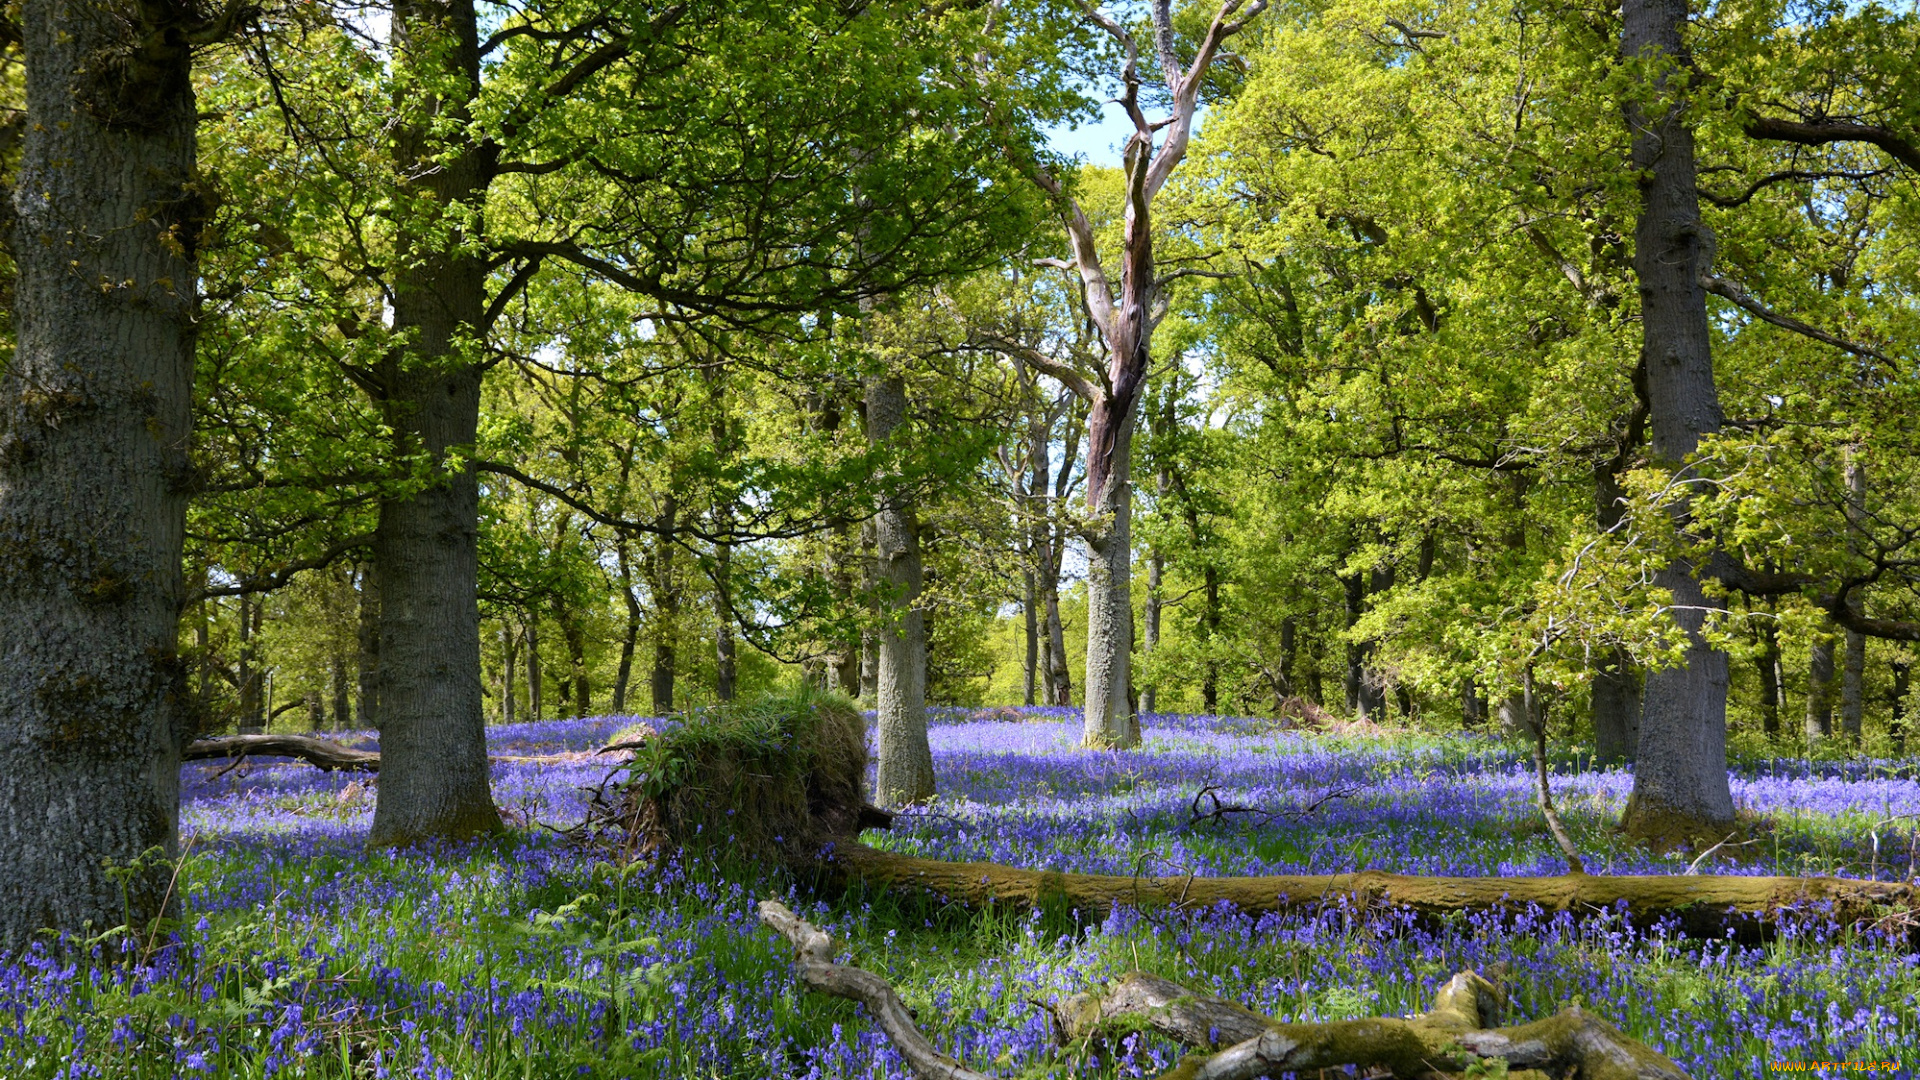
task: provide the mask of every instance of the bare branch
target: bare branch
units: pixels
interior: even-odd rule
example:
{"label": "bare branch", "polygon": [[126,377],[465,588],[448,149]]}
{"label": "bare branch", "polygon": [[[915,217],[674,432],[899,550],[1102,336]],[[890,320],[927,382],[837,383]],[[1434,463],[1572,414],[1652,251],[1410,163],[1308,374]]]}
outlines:
{"label": "bare branch", "polygon": [[1709,292],[1729,300],[1739,307],[1765,322],[1797,333],[1854,355],[1891,364],[1893,359],[1878,350],[1841,338],[1796,319],[1773,311],[1761,303],[1737,283],[1710,273],[1703,273],[1700,280],[1703,287]]}
{"label": "bare branch", "polygon": [[920,1080],[995,1080],[987,1074],[980,1073],[939,1052],[915,1024],[914,1017],[892,986],[879,976],[859,968],[834,964],[835,943],[831,937],[803,920],[778,901],[769,899],[758,904],[761,921],[784,936],[796,949],[795,965],[804,984],[825,994],[858,1002],[866,1009]]}

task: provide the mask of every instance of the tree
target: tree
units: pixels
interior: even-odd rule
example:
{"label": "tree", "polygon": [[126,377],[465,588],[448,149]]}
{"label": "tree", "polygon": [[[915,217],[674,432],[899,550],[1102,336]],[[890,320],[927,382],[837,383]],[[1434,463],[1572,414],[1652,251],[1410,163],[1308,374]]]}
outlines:
{"label": "tree", "polygon": [[[1652,460],[1684,482],[1701,439],[1720,430],[1723,418],[1715,381],[1703,275],[1711,263],[1711,240],[1701,220],[1692,129],[1685,92],[1687,4],[1684,0],[1625,0],[1621,29],[1621,55],[1642,81],[1624,108],[1632,135],[1632,163],[1640,180],[1641,206],[1634,229],[1634,267],[1641,303],[1643,338],[1640,367],[1644,375]],[[1701,631],[1718,604],[1707,596],[1693,559],[1675,558],[1655,576],[1654,585],[1671,593],[1673,618],[1687,638],[1684,662],[1648,673],[1633,790],[1621,825],[1631,834],[1651,838],[1726,830],[1733,823],[1734,808],[1726,772],[1725,715],[1728,672],[1726,653],[1710,644]],[[1675,501],[1674,513],[1685,515],[1686,502]]]}
{"label": "tree", "polygon": [[1073,261],[1049,261],[1080,276],[1086,313],[1105,346],[1104,364],[1092,378],[1036,350],[1024,354],[1029,363],[1055,377],[1088,402],[1086,489],[1090,518],[1082,533],[1088,549],[1088,640],[1083,741],[1091,747],[1129,747],[1140,741],[1130,675],[1132,646],[1131,445],[1150,362],[1153,330],[1162,313],[1154,261],[1153,203],[1188,150],[1203,83],[1224,41],[1241,30],[1267,6],[1265,0],[1225,0],[1202,36],[1190,65],[1178,61],[1170,0],[1152,4],[1153,55],[1170,101],[1167,120],[1151,123],[1142,108],[1141,50],[1133,32],[1092,7],[1086,16],[1117,44],[1122,54],[1120,103],[1134,127],[1124,150],[1124,208],[1118,290],[1102,261],[1091,221],[1061,179],[1048,170],[1036,170],[1034,180],[1066,206],[1063,217]]}
{"label": "tree", "polygon": [[[242,13],[239,5],[211,14],[190,3],[124,9],[66,0],[29,0],[0,35],[0,45],[26,62],[26,110],[8,239],[15,266],[15,346],[0,388],[0,649],[9,659],[0,678],[0,874],[7,896],[0,914],[0,948],[17,951],[45,927],[68,934],[155,918],[168,900],[169,869],[143,853],[174,854],[181,741],[192,729],[185,669],[178,652],[198,275],[197,255],[210,205],[196,162],[196,101],[189,74],[193,50],[226,37]],[[115,867],[133,869],[124,883],[114,880]]]}
{"label": "tree", "polygon": [[[319,125],[341,102],[281,78],[275,51],[303,63],[303,39],[273,40],[262,56],[262,80],[307,160],[327,161],[335,187],[378,192],[363,210],[350,195],[311,201],[343,208],[329,228],[346,241],[324,259],[345,281],[300,269],[340,325],[314,331],[372,346],[338,352],[340,363],[381,412],[391,439],[378,461],[380,510],[374,548],[382,595],[380,696],[387,761],[371,843],[389,845],[495,829],[498,819],[487,792],[475,583],[479,486],[474,458],[484,378],[499,363],[499,326],[533,282],[562,268],[648,299],[652,321],[793,333],[800,320],[990,261],[1027,212],[992,166],[1004,126],[986,124],[971,80],[928,74],[960,65],[953,42],[970,39],[982,14],[958,10],[930,20],[917,4],[869,5],[850,20],[839,9],[602,3],[536,5],[511,12],[485,41],[473,0],[416,0],[394,8],[388,71],[368,70],[365,47],[349,50],[350,82],[386,84],[360,103],[389,111],[378,125],[350,115]],[[305,9],[289,13],[289,33],[304,33]]]}

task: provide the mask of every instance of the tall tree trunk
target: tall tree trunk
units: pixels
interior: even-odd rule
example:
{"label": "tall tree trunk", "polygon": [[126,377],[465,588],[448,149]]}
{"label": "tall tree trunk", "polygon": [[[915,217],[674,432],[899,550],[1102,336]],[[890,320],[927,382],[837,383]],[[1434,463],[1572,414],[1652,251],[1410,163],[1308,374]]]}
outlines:
{"label": "tall tree trunk", "polygon": [[357,687],[358,705],[357,722],[361,729],[378,730],[380,720],[379,697],[379,641],[380,609],[377,566],[371,562],[359,568],[357,645],[358,649]]}
{"label": "tall tree trunk", "polygon": [[1133,634],[1131,594],[1131,487],[1129,475],[1136,394],[1128,394],[1123,401],[1097,400],[1090,412],[1088,448],[1089,462],[1087,485],[1092,520],[1084,533],[1088,556],[1088,611],[1083,740],[1088,747],[1125,748],[1138,743],[1138,729],[1130,701]]}
{"label": "tall tree trunk", "polygon": [[1280,628],[1280,664],[1281,688],[1286,696],[1297,696],[1298,690],[1295,675],[1298,656],[1298,638],[1297,618],[1292,615],[1283,617]]}
{"label": "tall tree trunk", "polygon": [[1602,763],[1633,762],[1637,752],[1640,716],[1640,688],[1630,656],[1624,648],[1615,647],[1596,658],[1593,669],[1590,701],[1595,732],[1597,757]]}
{"label": "tall tree trunk", "polygon": [[484,321],[487,263],[469,244],[487,183],[481,156],[469,145],[448,145],[449,128],[462,140],[479,84],[478,31],[472,0],[399,0],[391,11],[391,44],[403,116],[392,128],[393,163],[400,180],[395,209],[400,257],[392,278],[392,324],[407,349],[382,362],[379,381],[396,460],[421,460],[433,471],[430,481],[409,495],[388,496],[380,504],[374,547],[381,578],[380,674],[382,769],[369,843],[376,848],[497,831],[502,823],[492,800],[481,693],[477,584],[478,486],[476,474],[462,456],[477,438],[482,368],[471,350]]}
{"label": "tall tree trunk", "polygon": [[1210,560],[1203,568],[1203,607],[1201,615],[1202,644],[1205,651],[1202,676],[1203,710],[1208,716],[1218,712],[1218,689],[1220,666],[1218,657],[1215,653],[1222,617],[1219,569]]}
{"label": "tall tree trunk", "polygon": [[[1165,557],[1157,542],[1149,550],[1147,593],[1144,604],[1143,631],[1141,645],[1143,656],[1151,658],[1159,646],[1161,634]],[[1164,461],[1170,448],[1167,444],[1177,421],[1175,413],[1175,393],[1162,394],[1161,407],[1154,410],[1150,430],[1153,439],[1154,453],[1164,460],[1155,473],[1156,503],[1165,505],[1173,479]],[[1157,686],[1149,682],[1140,693],[1141,712],[1150,713],[1157,711]],[[1217,666],[1209,653],[1207,680],[1211,694],[1217,695]],[[1205,711],[1212,713],[1215,709],[1210,703]],[[1189,506],[1189,518],[1195,515]]]}
{"label": "tall tree trunk", "polygon": [[1841,679],[1840,729],[1842,737],[1848,745],[1857,748],[1862,741],[1864,712],[1864,685],[1866,650],[1866,637],[1862,634],[1849,630],[1844,637],[1844,655]]}
{"label": "tall tree trunk", "polygon": [[[1591,659],[1590,711],[1595,733],[1596,753],[1599,760],[1608,763],[1633,761],[1637,753],[1642,706],[1640,682],[1629,653],[1622,646],[1596,652]],[[1626,463],[1628,450],[1624,449],[1613,460],[1594,468],[1596,523],[1603,532],[1615,528],[1623,518],[1625,493],[1619,482],[1619,467]]]}
{"label": "tall tree trunk", "polygon": [[[196,688],[194,709],[196,734],[204,727],[211,712],[212,694],[212,671],[213,667],[210,642],[210,610],[214,603],[208,599],[196,604],[195,647]],[[203,573],[200,580],[205,580]]]}
{"label": "tall tree trunk", "polygon": [[627,540],[623,535],[616,543],[616,556],[619,581],[626,613],[626,624],[624,630],[610,709],[611,713],[617,716],[626,714],[628,692],[637,642],[644,615],[642,606],[634,593],[630,554]]}
{"label": "tall tree trunk", "polygon": [[1471,675],[1463,677],[1461,685],[1462,718],[1463,729],[1474,730],[1483,727],[1487,719],[1487,703]]}
{"label": "tall tree trunk", "polygon": [[[1366,676],[1366,666],[1369,642],[1349,641],[1346,645],[1346,661],[1343,681],[1347,710],[1358,716],[1364,716],[1362,692]],[[1365,579],[1360,573],[1339,577],[1343,590],[1345,623],[1349,632],[1358,623],[1364,611]]]}
{"label": "tall tree trunk", "polygon": [[731,593],[732,579],[731,571],[732,544],[722,541],[715,546],[714,571],[716,635],[715,639],[716,659],[716,698],[723,703],[734,700],[736,692],[736,654]]}
{"label": "tall tree trunk", "polygon": [[1761,691],[1760,708],[1764,733],[1770,741],[1780,735],[1782,717],[1786,710],[1783,663],[1778,634],[1778,624],[1769,605],[1757,621],[1757,633],[1760,639],[1761,649],[1756,661]]}
{"label": "tall tree trunk", "polygon": [[1034,571],[1030,567],[1023,573],[1023,599],[1022,606],[1023,618],[1024,646],[1022,676],[1023,704],[1029,707],[1036,705],[1036,689],[1038,680],[1040,651],[1039,619],[1036,607],[1037,592]]}
{"label": "tall tree trunk", "polygon": [[[1142,651],[1144,656],[1151,657],[1159,645],[1162,613],[1162,592],[1164,569],[1164,559],[1157,547],[1150,555],[1148,567],[1148,585],[1143,622]],[[1140,706],[1142,713],[1154,713],[1157,707],[1157,688],[1152,682],[1141,689]]]}
{"label": "tall tree trunk", "polygon": [[[1366,649],[1367,666],[1360,685],[1361,718],[1378,722],[1387,720],[1386,699],[1386,680],[1384,673],[1372,668],[1371,660],[1377,649],[1377,644],[1369,640]],[[1395,572],[1392,565],[1383,563],[1374,567],[1369,573],[1369,587],[1367,591],[1369,606],[1392,589],[1395,582]]]}
{"label": "tall tree trunk", "polygon": [[1894,758],[1904,757],[1907,751],[1910,724],[1910,660],[1903,656],[1892,662],[1891,719],[1890,728],[1893,744]]}
{"label": "tall tree trunk", "polygon": [[518,633],[510,620],[503,620],[500,632],[502,655],[502,723],[510,725],[516,723],[517,701],[516,675],[518,660]]}
{"label": "tall tree trunk", "polygon": [[[922,574],[919,526],[913,510],[896,490],[888,490],[875,520],[876,575],[885,593],[878,632],[879,654],[876,702],[877,738],[876,803],[889,807],[924,802],[935,795],[935,780],[928,736],[925,702],[927,654],[924,614],[920,605]],[[868,439],[876,446],[886,443],[907,418],[907,403],[904,380],[893,373],[868,378],[866,389]]]}
{"label": "tall tree trunk", "polygon": [[336,648],[329,661],[330,693],[332,701],[331,726],[335,731],[351,727],[352,711],[350,685],[347,675],[348,661]]}
{"label": "tall tree trunk", "polygon": [[1812,750],[1831,736],[1834,689],[1835,660],[1833,635],[1829,632],[1821,632],[1814,640],[1810,648],[1808,674],[1808,689],[1804,729],[1805,739],[1808,749]]}
{"label": "tall tree trunk", "polygon": [[562,679],[562,704],[570,691],[573,697],[572,716],[585,717],[591,713],[591,691],[587,665],[585,632],[578,610],[563,607],[555,620],[561,628],[568,659],[568,676]]}
{"label": "tall tree trunk", "polygon": [[681,591],[672,536],[677,529],[679,504],[677,496],[671,491],[663,496],[658,522],[664,531],[655,541],[651,571],[655,604],[654,633],[654,655],[650,684],[654,716],[665,716],[674,711],[675,682]]}
{"label": "tall tree trunk", "polygon": [[[1652,112],[1631,97],[1625,109],[1642,203],[1635,230],[1634,264],[1641,300],[1645,381],[1653,461],[1670,472],[1683,473],[1702,436],[1718,431],[1722,421],[1715,383],[1702,275],[1711,259],[1711,239],[1699,213],[1693,134],[1674,73],[1691,67],[1683,41],[1688,19],[1688,0],[1625,0],[1621,49],[1625,58],[1652,64]],[[1725,760],[1727,657],[1700,634],[1708,611],[1719,603],[1706,595],[1692,562],[1678,558],[1656,575],[1655,583],[1672,593],[1674,619],[1690,640],[1683,664],[1648,673],[1634,786],[1621,824],[1630,835],[1656,842],[1711,833],[1724,836],[1735,817]]]}
{"label": "tall tree trunk", "polygon": [[[1851,747],[1859,748],[1863,736],[1866,636],[1849,628],[1845,633],[1841,692],[1840,727],[1842,736]],[[1858,447],[1849,446],[1844,472],[1848,493],[1848,519],[1855,529],[1865,531],[1866,470]],[[1858,592],[1850,602],[1855,612],[1859,613]]]}
{"label": "tall tree trunk", "polygon": [[527,678],[529,689],[529,720],[536,723],[544,720],[544,684],[541,661],[538,614],[529,613],[525,634],[527,645]]}
{"label": "tall tree trunk", "polygon": [[[1045,600],[1048,704],[1069,709],[1073,704],[1071,673],[1064,642],[1064,624],[1060,607],[1060,580],[1068,534],[1062,511],[1071,492],[1074,465],[1078,456],[1082,427],[1070,413],[1065,429],[1062,459],[1052,478],[1052,499],[1038,535],[1043,551],[1041,585]],[[1034,448],[1037,469],[1044,477],[1048,450],[1042,444]]]}
{"label": "tall tree trunk", "polygon": [[154,861],[123,882],[108,875],[152,847],[177,850],[179,756],[191,722],[186,671],[178,650],[198,273],[195,259],[206,210],[195,162],[195,106],[183,29],[187,5],[109,5],[68,0],[28,0],[14,17],[24,35],[26,102],[9,248],[16,262],[14,347],[0,377],[0,676],[0,953],[23,948],[45,927],[66,933],[146,922],[163,912],[170,885],[167,867]]}
{"label": "tall tree trunk", "polygon": [[256,639],[260,624],[260,607],[254,595],[243,593],[238,597],[238,652],[237,667],[238,729],[241,734],[257,734],[263,732],[265,721],[265,707],[262,694],[262,673],[259,667]]}

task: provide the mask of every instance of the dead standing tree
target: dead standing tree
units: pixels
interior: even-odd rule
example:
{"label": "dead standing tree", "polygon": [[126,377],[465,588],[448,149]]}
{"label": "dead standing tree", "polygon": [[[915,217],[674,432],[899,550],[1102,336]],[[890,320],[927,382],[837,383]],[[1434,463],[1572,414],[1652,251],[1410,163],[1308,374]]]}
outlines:
{"label": "dead standing tree", "polygon": [[1123,153],[1126,195],[1118,289],[1100,257],[1090,218],[1057,175],[1036,166],[1032,179],[1060,202],[1073,260],[1046,259],[1042,264],[1077,273],[1086,312],[1105,346],[1105,366],[1087,373],[1033,348],[1016,348],[1021,359],[1064,384],[1089,404],[1086,480],[1090,519],[1082,533],[1088,548],[1089,601],[1084,740],[1090,746],[1125,747],[1138,743],[1139,733],[1130,698],[1130,657],[1133,631],[1130,583],[1131,441],[1150,362],[1152,331],[1164,309],[1159,296],[1165,280],[1155,278],[1152,203],[1188,150],[1201,84],[1222,44],[1266,8],[1266,0],[1225,0],[1212,20],[1190,65],[1181,65],[1175,55],[1170,0],[1155,0],[1151,7],[1155,51],[1170,99],[1171,116],[1157,123],[1149,121],[1141,105],[1140,47],[1129,29],[1088,5],[1084,15],[1117,43],[1124,56],[1119,102],[1135,127]]}

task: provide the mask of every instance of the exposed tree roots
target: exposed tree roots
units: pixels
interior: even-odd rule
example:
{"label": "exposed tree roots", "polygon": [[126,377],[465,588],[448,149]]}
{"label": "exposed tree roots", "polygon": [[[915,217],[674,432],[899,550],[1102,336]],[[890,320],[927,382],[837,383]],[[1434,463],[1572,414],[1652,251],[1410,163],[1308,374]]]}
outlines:
{"label": "exposed tree roots", "polygon": [[845,882],[925,894],[970,906],[1071,909],[1101,918],[1117,904],[1140,908],[1172,907],[1195,910],[1226,904],[1250,914],[1316,908],[1332,903],[1405,907],[1429,916],[1468,911],[1516,910],[1532,904],[1551,911],[1594,913],[1623,909],[1637,921],[1672,917],[1686,933],[1720,937],[1729,929],[1758,930],[1783,911],[1819,911],[1842,922],[1877,921],[1893,910],[1915,908],[1918,891],[1913,884],[1837,878],[1685,875],[1620,876],[1571,874],[1549,877],[1422,878],[1375,871],[1348,874],[1252,877],[1122,876],[1035,871],[982,862],[952,862],[901,855],[851,843],[838,846],[828,857],[829,868]]}
{"label": "exposed tree roots", "polygon": [[[1200,1051],[1183,1058],[1160,1080],[1245,1080],[1294,1072],[1352,1066],[1410,1080],[1447,1080],[1501,1061],[1513,1076],[1577,1077],[1581,1080],[1688,1080],[1675,1063],[1576,1006],[1534,1022],[1498,1028],[1505,995],[1477,973],[1459,972],[1439,990],[1432,1011],[1408,1019],[1384,1017],[1319,1023],[1279,1023],[1232,1002],[1194,993],[1164,979],[1135,971],[1100,993],[1075,997],[1056,1009],[1056,1019],[1066,1040],[1079,1042],[1143,1026]],[[918,1028],[912,1014],[886,979],[860,968],[833,963],[834,940],[777,902],[769,899],[759,905],[761,919],[788,939],[796,950],[796,968],[805,984],[819,992],[861,1002],[921,1080],[988,1080],[988,1076],[940,1053]]]}

